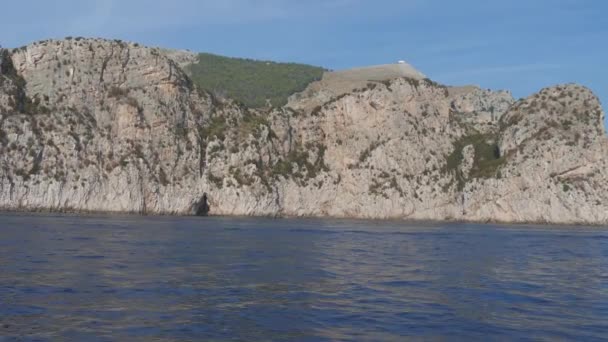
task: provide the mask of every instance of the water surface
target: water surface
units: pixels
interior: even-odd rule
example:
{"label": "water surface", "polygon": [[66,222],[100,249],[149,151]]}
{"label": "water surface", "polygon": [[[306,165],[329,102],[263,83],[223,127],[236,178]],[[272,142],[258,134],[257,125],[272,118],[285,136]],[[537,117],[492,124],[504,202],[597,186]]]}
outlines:
{"label": "water surface", "polygon": [[400,341],[407,339],[486,340],[490,339],[597,340],[608,337],[608,230],[595,228],[479,225],[327,220],[136,217],[88,217],[8,214],[0,216],[0,341],[41,341],[70,340],[79,341],[284,340],[317,341],[321,340]]}

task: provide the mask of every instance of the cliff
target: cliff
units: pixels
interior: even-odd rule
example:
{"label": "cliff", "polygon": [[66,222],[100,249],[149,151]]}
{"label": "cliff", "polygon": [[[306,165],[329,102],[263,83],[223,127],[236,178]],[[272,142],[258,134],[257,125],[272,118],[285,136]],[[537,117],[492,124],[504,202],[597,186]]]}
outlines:
{"label": "cliff", "polygon": [[285,107],[254,110],[200,90],[183,70],[193,59],[187,54],[170,52],[131,43],[93,39],[73,39],[36,43],[17,50],[0,50],[0,208],[7,210],[103,211],[166,214],[195,214],[234,215],[328,216],[337,217],[608,224],[607,142],[600,103],[590,90],[575,84],[549,87],[523,100],[515,101],[508,92],[495,92],[472,87],[448,87],[433,82],[411,68],[411,74],[360,79],[374,68],[328,75],[291,98]]}

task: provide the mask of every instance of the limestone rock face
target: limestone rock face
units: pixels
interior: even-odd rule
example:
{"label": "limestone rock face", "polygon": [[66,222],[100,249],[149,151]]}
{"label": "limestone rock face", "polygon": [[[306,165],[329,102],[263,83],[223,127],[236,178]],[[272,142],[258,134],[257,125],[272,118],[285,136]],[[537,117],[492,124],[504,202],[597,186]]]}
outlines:
{"label": "limestone rock face", "polygon": [[[607,161],[608,144],[602,123],[603,113],[596,97],[585,87],[569,85],[551,87],[516,103],[508,92],[495,92],[472,87],[446,87],[424,78],[422,74],[405,75],[379,74],[373,79],[370,69],[340,75],[340,87],[320,82],[293,96],[286,107],[255,111],[197,89],[182,69],[196,58],[193,54],[143,47],[136,44],[96,39],[72,39],[37,43],[14,51],[0,50],[0,208],[7,210],[102,211],[160,214],[195,214],[208,212],[212,215],[324,216],[340,217],[607,224],[608,220]],[[351,84],[344,80],[345,76],[358,78]]]}
{"label": "limestone rock face", "polygon": [[451,106],[455,113],[460,113],[463,120],[473,125],[478,129],[485,132],[493,129],[500,118],[509,108],[513,103],[513,98],[509,91],[495,91],[485,90],[474,87],[451,87],[450,94],[453,99]]}
{"label": "limestone rock face", "polygon": [[0,173],[0,205],[7,209],[38,209],[177,213],[186,212],[205,185],[199,181],[205,168],[203,147],[193,127],[200,127],[213,111],[209,97],[196,91],[189,80],[177,65],[154,49],[144,48],[118,41],[73,40],[45,41],[11,52],[11,69],[1,75],[7,83],[20,83],[16,93],[24,95],[9,97],[14,105],[1,113],[3,169]]}

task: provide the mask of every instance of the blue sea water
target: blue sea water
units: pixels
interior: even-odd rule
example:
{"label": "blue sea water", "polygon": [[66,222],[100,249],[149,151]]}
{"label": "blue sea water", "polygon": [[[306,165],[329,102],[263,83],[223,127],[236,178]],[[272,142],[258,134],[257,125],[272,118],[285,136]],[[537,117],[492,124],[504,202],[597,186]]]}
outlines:
{"label": "blue sea water", "polygon": [[500,340],[608,340],[608,229],[596,228],[388,222],[335,220],[80,216],[4,214],[0,216],[0,341],[159,341],[226,340],[260,341],[273,340],[306,341]]}

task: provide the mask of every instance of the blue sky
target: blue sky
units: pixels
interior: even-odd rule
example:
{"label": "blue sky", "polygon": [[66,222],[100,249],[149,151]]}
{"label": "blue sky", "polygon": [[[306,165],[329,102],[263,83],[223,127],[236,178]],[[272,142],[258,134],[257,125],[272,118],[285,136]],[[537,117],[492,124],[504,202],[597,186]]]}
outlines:
{"label": "blue sky", "polygon": [[70,35],[115,38],[140,42],[144,44],[209,52],[233,56],[308,63],[336,69],[406,60],[434,80],[450,85],[475,84],[486,88],[511,90],[516,97],[524,97],[544,87],[558,83],[576,82],[590,87],[601,99],[605,109],[608,102],[608,69],[604,65],[608,58],[608,1],[598,0],[459,0],[215,0],[107,0],[91,1],[77,0],[31,1],[7,1],[2,7],[2,28],[0,32],[0,45],[15,47],[46,38],[59,38]]}

